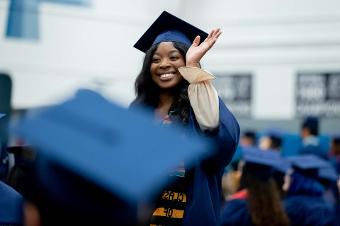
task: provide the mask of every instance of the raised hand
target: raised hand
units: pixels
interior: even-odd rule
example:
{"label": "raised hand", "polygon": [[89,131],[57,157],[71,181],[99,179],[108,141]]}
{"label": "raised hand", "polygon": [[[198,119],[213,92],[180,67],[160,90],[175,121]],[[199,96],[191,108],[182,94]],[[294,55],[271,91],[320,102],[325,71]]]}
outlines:
{"label": "raised hand", "polygon": [[218,27],[217,29],[213,29],[209,34],[207,38],[200,44],[200,36],[196,36],[192,44],[188,50],[186,54],[186,66],[200,67],[199,66],[199,62],[201,59],[205,54],[215,43],[217,39],[218,39],[222,32]]}

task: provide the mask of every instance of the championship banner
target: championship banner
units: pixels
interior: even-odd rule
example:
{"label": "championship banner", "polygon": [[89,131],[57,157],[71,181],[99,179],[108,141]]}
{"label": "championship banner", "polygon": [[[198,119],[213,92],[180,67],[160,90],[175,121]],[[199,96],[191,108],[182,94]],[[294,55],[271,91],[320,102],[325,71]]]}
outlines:
{"label": "championship banner", "polygon": [[307,73],[299,73],[297,77],[296,94],[296,116],[302,116],[312,115],[320,117],[340,117],[340,72],[309,72]]}
{"label": "championship banner", "polygon": [[252,74],[227,74],[223,75],[219,74],[216,74],[217,79],[213,81],[219,95],[231,111],[238,117],[250,118],[251,116],[252,89]]}

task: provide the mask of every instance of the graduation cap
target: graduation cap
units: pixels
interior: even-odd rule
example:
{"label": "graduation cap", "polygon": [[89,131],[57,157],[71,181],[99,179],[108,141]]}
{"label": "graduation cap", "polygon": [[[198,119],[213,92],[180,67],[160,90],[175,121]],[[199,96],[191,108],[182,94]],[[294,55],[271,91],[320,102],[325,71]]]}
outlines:
{"label": "graduation cap", "polygon": [[6,114],[0,113],[0,119],[6,116]]}
{"label": "graduation cap", "polygon": [[330,165],[329,167],[321,168],[319,171],[319,176],[320,178],[328,181],[335,182],[338,180],[338,176],[336,170]]}
{"label": "graduation cap", "polygon": [[243,159],[246,163],[245,168],[246,171],[254,175],[260,179],[263,180],[268,180],[271,176],[273,172],[273,169],[281,165],[282,158],[281,160],[279,153],[278,153],[274,151],[263,150],[256,148],[246,148],[244,149],[243,150]]}
{"label": "graduation cap", "polygon": [[[38,154],[48,161],[43,161],[44,169],[40,171],[46,181],[46,186],[51,186],[51,190],[58,192],[60,185],[56,184],[53,174],[46,166],[46,162],[51,162],[80,176],[92,182],[98,186],[130,203],[135,203],[142,200],[149,201],[169,180],[168,176],[169,171],[175,169],[183,160],[188,168],[197,158],[209,154],[213,148],[209,140],[188,135],[184,137],[182,128],[168,127],[163,127],[154,121],[154,117],[139,109],[126,109],[114,104],[95,92],[87,90],[80,90],[75,96],[61,104],[46,109],[22,120],[16,128],[16,133],[23,138],[38,151]],[[60,179],[61,183],[65,181]]]}
{"label": "graduation cap", "polygon": [[304,155],[290,156],[285,158],[292,164],[292,168],[296,171],[302,174],[302,175],[316,178],[318,177],[319,171],[321,168],[325,168],[329,167],[329,163],[315,155],[311,154],[306,154]]}
{"label": "graduation cap", "polygon": [[161,14],[134,45],[134,47],[142,51],[142,52],[146,52],[151,46],[157,44],[161,42],[171,42],[169,41],[179,42],[190,46],[197,35],[201,36],[201,40],[204,40],[208,35],[207,33],[194,26],[183,20],[171,14],[164,10]]}

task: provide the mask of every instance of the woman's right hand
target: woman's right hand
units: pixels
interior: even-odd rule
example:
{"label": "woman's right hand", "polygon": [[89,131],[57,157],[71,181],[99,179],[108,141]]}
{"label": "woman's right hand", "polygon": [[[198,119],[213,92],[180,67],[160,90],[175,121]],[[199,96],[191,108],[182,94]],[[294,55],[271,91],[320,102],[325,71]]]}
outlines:
{"label": "woman's right hand", "polygon": [[192,44],[188,50],[186,54],[186,66],[195,67],[199,67],[199,63],[202,58],[206,53],[215,43],[221,34],[222,32],[218,27],[217,29],[213,29],[209,34],[207,38],[200,44],[200,36],[196,36]]}

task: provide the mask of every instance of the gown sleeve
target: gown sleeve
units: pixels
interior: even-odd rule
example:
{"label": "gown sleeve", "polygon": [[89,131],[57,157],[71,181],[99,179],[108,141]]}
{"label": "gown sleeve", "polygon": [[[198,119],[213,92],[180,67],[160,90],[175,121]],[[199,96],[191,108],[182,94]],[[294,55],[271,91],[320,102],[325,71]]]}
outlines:
{"label": "gown sleeve", "polygon": [[208,72],[199,68],[189,67],[182,67],[178,69],[182,75],[190,84],[188,88],[188,94],[191,106],[194,114],[191,114],[189,121],[198,133],[201,131],[207,135],[214,138],[217,142],[217,149],[216,153],[202,163],[209,169],[214,171],[217,170],[222,170],[231,160],[237,147],[239,141],[240,129],[239,125],[236,119],[218,96],[216,91],[211,82],[215,77]]}
{"label": "gown sleeve", "polygon": [[180,67],[179,70],[181,74],[190,84],[188,88],[188,95],[190,102],[192,108],[195,114],[196,119],[199,125],[202,130],[212,130],[218,127],[219,121],[219,106],[218,95],[210,80],[216,78],[208,72],[199,68],[193,67]]}

